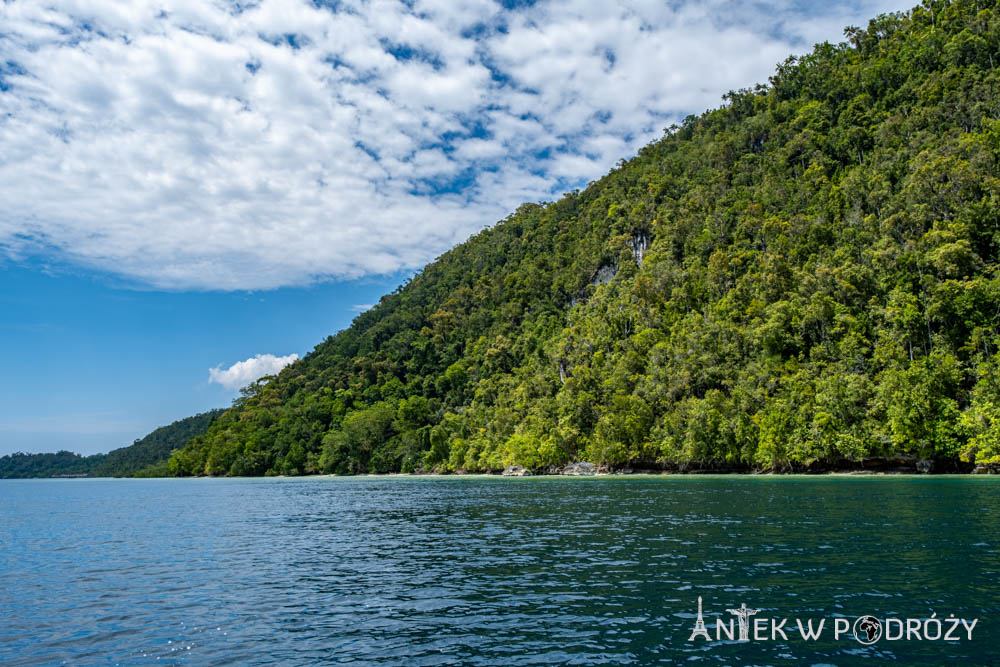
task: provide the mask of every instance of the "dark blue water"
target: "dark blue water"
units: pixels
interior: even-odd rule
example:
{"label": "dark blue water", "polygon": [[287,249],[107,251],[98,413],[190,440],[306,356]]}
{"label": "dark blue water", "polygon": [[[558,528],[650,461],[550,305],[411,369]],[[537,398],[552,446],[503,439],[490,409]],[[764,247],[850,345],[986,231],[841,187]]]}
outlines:
{"label": "dark blue water", "polygon": [[[605,664],[886,664],[998,664],[1000,597],[1000,478],[876,478],[712,477],[535,479],[397,478],[226,480],[53,480],[0,482],[0,662],[7,664],[188,664],[314,663],[438,665]],[[701,595],[708,624],[744,602],[763,618],[901,617],[979,618],[971,641],[883,640],[866,648],[849,635],[809,642],[791,632],[788,641],[688,642]]]}

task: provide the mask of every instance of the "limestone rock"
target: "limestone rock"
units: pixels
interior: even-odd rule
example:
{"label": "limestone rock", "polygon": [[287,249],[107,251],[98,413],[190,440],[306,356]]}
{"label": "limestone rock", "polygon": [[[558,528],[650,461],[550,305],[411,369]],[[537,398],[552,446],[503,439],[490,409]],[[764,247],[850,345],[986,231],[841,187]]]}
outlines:
{"label": "limestone rock", "polygon": [[587,462],[578,462],[568,465],[561,469],[560,474],[565,475],[577,476],[586,475],[593,475],[597,473],[597,468],[594,464]]}

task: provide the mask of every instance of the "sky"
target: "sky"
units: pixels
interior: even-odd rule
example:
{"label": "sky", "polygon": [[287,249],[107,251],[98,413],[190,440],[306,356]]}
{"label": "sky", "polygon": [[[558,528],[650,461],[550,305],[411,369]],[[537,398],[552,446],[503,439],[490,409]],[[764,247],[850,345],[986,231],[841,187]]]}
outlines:
{"label": "sky", "polygon": [[228,406],[241,386],[302,356],[436,256],[529,201],[550,201],[597,178],[689,114],[719,106],[724,92],[766,82],[777,63],[822,41],[842,41],[844,27],[915,3],[884,0],[743,2],[675,0],[533,2],[529,0],[279,1],[166,0],[144,3],[105,0],[7,0],[0,10],[0,453],[68,450],[89,454],[129,444],[156,427],[210,408]]}

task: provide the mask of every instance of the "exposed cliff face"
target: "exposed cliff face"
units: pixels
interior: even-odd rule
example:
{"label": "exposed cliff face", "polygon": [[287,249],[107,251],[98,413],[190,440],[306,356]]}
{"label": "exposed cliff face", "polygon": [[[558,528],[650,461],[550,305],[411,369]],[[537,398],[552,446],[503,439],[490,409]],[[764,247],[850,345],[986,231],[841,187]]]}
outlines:
{"label": "exposed cliff face", "polygon": [[[649,248],[651,242],[649,233],[644,230],[636,231],[626,245],[631,251],[637,267],[641,267],[646,252]],[[617,263],[612,262],[600,265],[588,284],[592,287],[597,287],[611,282],[618,274],[619,268]],[[569,305],[571,308],[586,299],[588,292],[584,289],[570,300]]]}
{"label": "exposed cliff face", "polygon": [[849,44],[817,46],[811,54],[782,63],[768,86],[727,94],[724,107],[689,119],[587,189],[547,205],[529,205],[451,251],[269,383],[256,385],[203,435],[195,438],[170,463],[177,474],[241,474],[381,471],[423,469],[501,470],[515,465],[538,471],[580,460],[606,465],[791,469],[907,457],[936,462],[1000,460],[1000,281],[997,276],[1000,216],[1000,82],[995,65],[1000,39],[997,2],[931,2],[904,16],[880,16],[865,30],[848,30]]}
{"label": "exposed cliff face", "polygon": [[610,263],[601,266],[588,284],[595,287],[609,283],[618,273],[618,264]]}
{"label": "exposed cliff face", "polygon": [[636,264],[641,267],[646,253],[649,249],[651,244],[651,239],[649,233],[644,230],[640,230],[633,236],[629,245],[634,257]]}

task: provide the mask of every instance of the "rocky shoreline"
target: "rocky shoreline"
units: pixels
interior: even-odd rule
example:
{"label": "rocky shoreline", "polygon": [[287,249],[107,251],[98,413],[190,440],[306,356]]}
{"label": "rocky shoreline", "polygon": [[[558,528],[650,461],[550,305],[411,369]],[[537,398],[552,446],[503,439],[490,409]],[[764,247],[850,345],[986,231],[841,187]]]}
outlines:
{"label": "rocky shoreline", "polygon": [[[628,466],[617,467],[578,461],[565,465],[554,465],[532,470],[518,465],[508,466],[502,470],[470,471],[464,469],[448,470],[438,466],[432,469],[419,469],[409,472],[363,473],[359,476],[480,476],[525,477],[547,476],[592,477],[642,475],[652,476],[689,475],[790,475],[873,476],[912,475],[1000,475],[1000,463],[974,464],[957,461],[936,461],[903,455],[885,459],[870,459],[860,462],[848,462],[817,464],[810,466],[795,466],[774,470],[753,468],[749,466],[728,466],[718,465],[701,467],[692,465]],[[51,478],[89,477],[86,475],[57,475]],[[304,475],[315,477],[339,477],[343,475]]]}
{"label": "rocky shoreline", "polygon": [[[681,466],[668,466],[652,468],[645,468],[628,466],[616,467],[580,461],[563,466],[549,466],[545,468],[533,470],[517,465],[508,466],[501,472],[493,471],[472,474],[488,474],[509,477],[542,476],[592,476],[641,474],[652,475],[685,474],[689,475],[710,474],[758,475],[763,474],[866,475],[919,474],[923,475],[938,474],[1000,474],[1000,464],[973,464],[955,461],[937,461],[900,456],[888,459],[869,460],[858,463],[845,463],[841,465],[817,465],[805,467],[791,467],[779,470],[768,470],[740,467],[711,466],[707,467]],[[465,470],[460,469],[450,473],[443,470],[421,471],[414,474],[471,474]]]}

